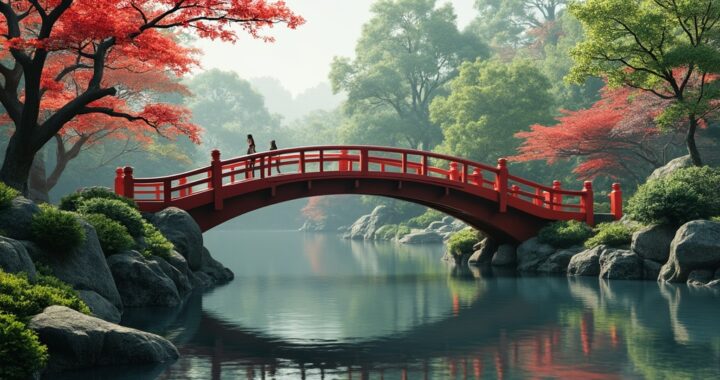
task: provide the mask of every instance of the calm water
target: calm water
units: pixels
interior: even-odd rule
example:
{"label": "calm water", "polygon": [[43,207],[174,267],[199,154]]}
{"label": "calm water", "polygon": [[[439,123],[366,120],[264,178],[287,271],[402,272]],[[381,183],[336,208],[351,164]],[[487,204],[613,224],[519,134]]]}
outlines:
{"label": "calm water", "polygon": [[177,343],[183,358],[169,367],[139,369],[132,372],[114,369],[71,375],[66,378],[139,379],[468,379],[580,379],[703,379],[720,378],[720,296],[712,292],[646,282],[600,282],[596,279],[569,279],[562,277],[514,277],[496,273],[454,270],[440,262],[442,246],[407,247],[402,245],[349,242],[332,235],[273,232],[214,231],[206,234],[206,243],[215,256],[236,273],[236,280],[229,285],[191,297],[181,310],[145,310],[126,315],[125,324],[161,333]]}

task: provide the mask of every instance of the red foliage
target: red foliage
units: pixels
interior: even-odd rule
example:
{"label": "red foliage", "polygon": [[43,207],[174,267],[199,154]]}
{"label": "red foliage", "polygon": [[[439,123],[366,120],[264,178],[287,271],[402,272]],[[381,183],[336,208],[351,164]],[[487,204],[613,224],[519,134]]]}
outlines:
{"label": "red foliage", "polygon": [[325,210],[330,200],[330,197],[310,197],[305,207],[301,210],[304,216],[311,220],[315,222],[320,222],[324,221],[327,217]]}
{"label": "red foliage", "polygon": [[664,134],[657,127],[654,120],[667,105],[669,101],[662,100],[645,92],[627,88],[611,89],[605,88],[602,93],[602,98],[590,108],[577,111],[563,111],[564,115],[558,118],[558,124],[553,126],[532,125],[530,131],[519,132],[515,136],[524,140],[515,159],[519,161],[544,160],[551,164],[563,159],[581,158],[582,162],[573,171],[584,179],[591,179],[600,175],[608,175],[615,177],[629,174],[638,177],[644,176],[649,169],[660,166],[665,162],[663,145],[672,144],[676,134],[672,132]]}

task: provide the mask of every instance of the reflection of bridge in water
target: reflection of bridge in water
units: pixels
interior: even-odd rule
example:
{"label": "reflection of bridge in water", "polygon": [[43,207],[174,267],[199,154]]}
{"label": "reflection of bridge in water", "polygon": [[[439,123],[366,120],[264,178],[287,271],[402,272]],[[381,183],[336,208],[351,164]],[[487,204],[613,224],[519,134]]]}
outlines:
{"label": "reflection of bridge in water", "polygon": [[[553,323],[557,320],[557,307],[542,307],[560,291],[569,292],[568,288],[557,288],[558,281],[545,282],[541,279],[531,279],[538,282],[538,286],[518,288],[516,279],[505,278],[484,283],[491,288],[472,304],[441,320],[416,327],[409,331],[372,340],[332,344],[307,344],[295,343],[261,334],[246,328],[232,326],[208,313],[203,313],[198,326],[199,333],[182,349],[183,357],[206,358],[211,362],[211,378],[220,379],[225,371],[232,371],[232,378],[264,379],[292,371],[292,378],[337,378],[341,375],[347,378],[432,378],[439,371],[452,378],[473,379],[484,377],[502,379],[520,369],[526,376],[595,379],[609,379],[614,378],[598,368],[563,363],[555,357],[560,349],[569,347],[590,356],[598,350],[609,356],[622,345],[617,330],[597,336],[592,312],[581,312],[577,317],[578,331],[570,331]],[[173,378],[172,373],[183,373],[182,362],[166,378]],[[543,288],[554,283],[556,288],[551,291]],[[439,365],[437,357],[444,358]]]}

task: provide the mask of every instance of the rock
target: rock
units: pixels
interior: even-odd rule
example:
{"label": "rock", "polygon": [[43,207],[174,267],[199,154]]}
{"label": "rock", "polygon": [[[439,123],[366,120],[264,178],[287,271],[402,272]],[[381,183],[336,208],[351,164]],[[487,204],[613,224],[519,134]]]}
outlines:
{"label": "rock", "polygon": [[203,272],[197,271],[199,272],[194,272],[190,278],[190,280],[194,288],[203,288],[210,287],[214,285],[214,280],[207,274]]}
{"label": "rock", "polygon": [[110,323],[97,318],[85,315],[63,306],[51,306],[32,318],[28,326],[37,333],[41,342],[49,347],[50,359],[46,372],[53,373],[65,370],[105,366],[125,366],[169,362],[177,359],[180,355],[174,345],[160,336]]}
{"label": "rock", "polygon": [[438,233],[445,234],[454,232],[451,225],[444,225],[436,230]]}
{"label": "rock", "polygon": [[517,249],[517,253],[518,271],[531,272],[537,271],[538,267],[549,257],[556,252],[556,249],[549,245],[540,243],[537,238],[532,238],[522,243]]}
{"label": "rock", "polygon": [[643,279],[644,275],[643,268],[643,261],[639,256],[631,251],[612,248],[606,248],[599,257],[600,271],[599,277],[607,279],[628,280],[638,280]]}
{"label": "rock", "polygon": [[437,231],[441,228],[447,226],[447,224],[441,221],[437,221],[430,223],[430,224],[426,229],[426,231]]}
{"label": "rock", "polygon": [[494,255],[498,248],[497,244],[494,239],[489,238],[485,238],[474,245],[473,248],[476,248],[471,256],[469,257],[468,262],[470,264],[487,264],[492,262]]}
{"label": "rock", "polygon": [[53,275],[62,281],[70,285],[77,290],[88,290],[93,291],[109,301],[118,309],[122,310],[121,298],[94,229],[89,223],[81,220],[86,236],[85,241],[78,247],[71,251],[60,254],[53,252],[47,252],[31,242],[23,242],[34,262],[40,262],[50,267]]}
{"label": "rock", "polygon": [[110,302],[94,291],[84,290],[78,290],[77,292],[79,297],[84,301],[96,317],[112,323],[119,323],[121,319],[121,312]]}
{"label": "rock", "polygon": [[662,266],[663,265],[653,260],[645,259],[643,261],[643,267],[644,279],[649,280],[657,280]]}
{"label": "rock", "polygon": [[692,160],[689,155],[676,158],[670,161],[662,167],[655,169],[648,178],[648,180],[652,180],[666,177],[679,169],[686,168],[693,166]]}
{"label": "rock", "polygon": [[189,266],[192,270],[198,270],[202,264],[202,257],[203,237],[200,228],[195,221],[186,211],[173,207],[169,207],[153,215],[151,221],[162,233],[165,237],[175,245],[175,249],[186,259]]}
{"label": "rock", "polygon": [[583,250],[583,248],[579,247],[570,248],[558,251],[550,256],[547,260],[538,267],[537,271],[543,273],[567,273],[571,258]]}
{"label": "rock", "polygon": [[454,220],[450,225],[452,228],[453,232],[457,232],[462,230],[469,226],[461,220]]}
{"label": "rock", "polygon": [[389,222],[392,218],[391,211],[385,206],[381,205],[376,207],[371,214],[365,215],[359,218],[350,228],[350,229],[344,237],[355,240],[373,240],[375,236],[375,232],[381,227]]}
{"label": "rock", "polygon": [[705,285],[708,289],[709,288],[717,290],[720,290],[720,279],[716,279],[712,281]]}
{"label": "rock", "polygon": [[599,259],[606,246],[601,245],[588,250],[583,251],[575,255],[571,258],[567,268],[568,275],[579,276],[598,276],[600,273],[600,266]]}
{"label": "rock", "polygon": [[175,268],[188,278],[190,278],[192,273],[185,258],[178,252],[173,250],[164,260]]}
{"label": "rock", "polygon": [[212,279],[212,285],[226,283],[234,279],[234,273],[217,261],[213,259],[209,251],[204,246],[202,249],[202,265],[199,272],[203,273]]}
{"label": "rock", "polygon": [[632,237],[631,250],[644,259],[652,260],[663,264],[667,262],[670,252],[670,246],[676,232],[675,228],[661,225],[653,225],[641,229],[635,232]]}
{"label": "rock", "polygon": [[697,286],[695,287],[704,286],[713,280],[714,275],[713,271],[709,270],[704,270],[693,270],[688,276],[687,284],[691,286]]}
{"label": "rock", "polygon": [[443,236],[433,231],[422,231],[420,232],[414,232],[406,235],[398,241],[404,244],[418,244],[439,243],[443,243]]}
{"label": "rock", "polygon": [[719,268],[715,271],[714,275],[714,279],[720,279],[720,268]]}
{"label": "rock", "polygon": [[25,273],[30,281],[35,281],[37,277],[36,269],[26,249],[21,242],[0,236],[0,269],[8,273]]}
{"label": "rock", "polygon": [[132,251],[110,256],[107,261],[120,293],[124,307],[147,307],[151,306],[172,307],[179,305],[181,301],[178,291],[174,283],[162,270],[157,262],[145,260],[140,253]]}
{"label": "rock", "polygon": [[491,264],[494,266],[507,266],[515,264],[517,260],[517,251],[515,245],[505,244],[501,244],[497,249],[495,253],[492,258]]}
{"label": "rock", "polygon": [[156,256],[152,256],[151,260],[158,264],[158,265],[164,274],[173,281],[179,294],[181,297],[189,293],[192,289],[192,285],[187,275],[183,273],[172,265],[167,261],[161,257]]}
{"label": "rock", "polygon": [[39,212],[39,207],[32,201],[23,197],[17,197],[11,201],[10,206],[0,212],[0,230],[4,236],[17,240],[29,240],[32,238],[31,231],[32,218],[35,213]]}
{"label": "rock", "polygon": [[720,267],[720,223],[704,220],[697,220],[689,222],[682,226],[678,230],[672,242],[668,262],[661,268],[660,279],[669,282],[685,282],[693,269],[714,269]]}
{"label": "rock", "polygon": [[449,216],[444,216],[446,217],[443,217],[441,221],[442,221],[443,224],[448,225],[452,224],[455,220],[453,217]]}

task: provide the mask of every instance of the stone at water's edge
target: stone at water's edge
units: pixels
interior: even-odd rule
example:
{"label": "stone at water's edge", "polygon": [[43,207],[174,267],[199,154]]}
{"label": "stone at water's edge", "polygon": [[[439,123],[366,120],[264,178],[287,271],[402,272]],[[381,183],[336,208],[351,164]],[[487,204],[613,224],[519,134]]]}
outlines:
{"label": "stone at water's edge", "polygon": [[586,250],[575,255],[571,258],[567,268],[567,274],[574,276],[598,276],[600,273],[600,265],[599,261],[601,253],[604,251],[605,247],[601,245],[588,250]]}
{"label": "stone at water's edge", "polygon": [[189,293],[192,289],[192,285],[189,279],[186,275],[176,268],[170,264],[164,259],[160,257],[156,256],[152,256],[150,260],[156,263],[165,275],[172,280],[176,287],[178,293],[181,297]]}
{"label": "stone at water's edge", "polygon": [[83,300],[90,309],[94,316],[96,317],[112,323],[119,323],[121,319],[121,313],[114,305],[94,291],[84,290],[77,290],[79,298]]}
{"label": "stone at water's edge", "polygon": [[571,248],[560,250],[553,254],[544,262],[538,267],[537,271],[541,273],[566,273],[571,259],[577,254],[584,249],[581,247],[571,247]]}
{"label": "stone at water's edge", "polygon": [[160,336],[110,323],[94,317],[88,316],[62,306],[50,306],[41,313],[33,317],[29,323],[29,328],[37,333],[41,342],[49,347],[50,358],[46,372],[53,373],[66,370],[115,365],[137,365],[175,361],[180,355],[173,344]]}
{"label": "stone at water's edge", "polygon": [[190,269],[195,270],[201,269],[202,261],[202,256],[203,240],[202,231],[193,218],[184,210],[174,207],[169,207],[153,215],[151,221],[162,233],[165,237],[175,245],[175,249],[186,259]]}
{"label": "stone at water's edge", "polygon": [[83,220],[80,220],[86,235],[85,241],[77,248],[69,252],[47,252],[31,242],[22,242],[28,251],[34,262],[39,262],[49,266],[54,276],[77,289],[94,291],[109,301],[118,309],[122,311],[122,304],[119,292],[109,268],[94,229],[91,225]]}
{"label": "stone at water's edge", "polygon": [[682,226],[678,230],[672,242],[668,262],[662,267],[659,279],[669,282],[682,282],[686,281],[691,271],[697,269],[715,270],[720,267],[720,223],[704,220],[698,220],[689,222]]}
{"label": "stone at water's edge", "polygon": [[518,271],[525,272],[535,272],[541,264],[554,253],[556,252],[556,249],[547,244],[540,243],[536,237],[523,242],[517,249],[517,253]]}
{"label": "stone at water's edge", "polygon": [[644,272],[642,259],[636,254],[628,250],[610,248],[606,248],[599,257],[600,271],[599,277],[607,279],[628,280],[640,280],[644,278]]}
{"label": "stone at water's edge", "polygon": [[691,286],[704,286],[708,283],[713,280],[714,273],[710,270],[704,270],[700,269],[698,270],[693,270],[688,276],[687,284]]}
{"label": "stone at water's edge", "polygon": [[365,215],[361,217],[351,226],[349,230],[343,237],[356,240],[371,240],[375,238],[375,232],[380,228],[389,222],[392,216],[390,210],[388,210],[386,206],[380,206],[375,207],[371,214]]}
{"label": "stone at water's edge", "polygon": [[426,229],[428,231],[436,231],[444,227],[448,226],[447,224],[441,221],[436,221],[431,223],[430,223]]}
{"label": "stone at water's edge", "polygon": [[0,231],[3,231],[3,235],[16,240],[30,240],[32,236],[31,231],[32,218],[34,214],[40,211],[38,206],[30,200],[23,197],[16,197],[11,203],[9,207],[0,212]]}
{"label": "stone at water's edge", "polygon": [[156,261],[146,261],[139,252],[133,251],[123,253],[110,256],[107,261],[117,284],[123,304],[127,307],[147,307],[151,306],[166,307],[173,307],[180,304],[181,298],[174,283],[162,270]]}
{"label": "stone at water's edge", "polygon": [[399,240],[400,243],[407,244],[415,244],[438,243],[442,243],[444,239],[444,236],[434,231],[424,231],[420,232],[416,232],[408,234]]}
{"label": "stone at water's edge", "polygon": [[209,251],[204,246],[202,249],[202,266],[198,272],[206,275],[212,279],[213,285],[226,283],[234,279],[234,273],[212,257]]}
{"label": "stone at water's edge", "polygon": [[21,272],[26,274],[29,280],[35,281],[37,275],[35,266],[30,257],[27,251],[21,242],[0,236],[0,268],[7,273],[11,273],[16,274]]}
{"label": "stone at water's edge", "polygon": [[648,259],[663,264],[667,262],[670,252],[670,246],[677,230],[671,226],[657,225],[645,227],[635,232],[632,237],[631,250],[636,253],[644,259]]}
{"label": "stone at water's edge", "polygon": [[657,280],[662,266],[663,265],[653,260],[645,259],[643,261],[643,272],[645,280]]}
{"label": "stone at water's edge", "polygon": [[514,265],[517,260],[517,250],[515,246],[510,244],[503,244],[498,247],[496,252],[492,257],[491,265],[496,266],[505,266]]}
{"label": "stone at water's edge", "polygon": [[473,246],[474,251],[472,255],[468,258],[468,263],[473,264],[484,264],[491,263],[494,255],[498,248],[497,244],[494,239],[487,237],[482,240],[478,243]]}

